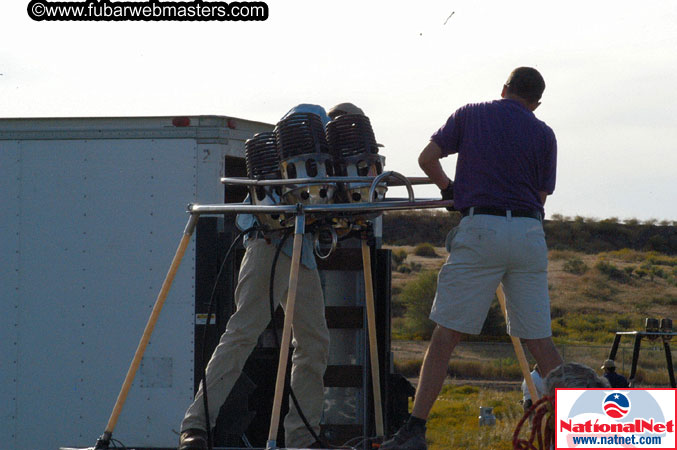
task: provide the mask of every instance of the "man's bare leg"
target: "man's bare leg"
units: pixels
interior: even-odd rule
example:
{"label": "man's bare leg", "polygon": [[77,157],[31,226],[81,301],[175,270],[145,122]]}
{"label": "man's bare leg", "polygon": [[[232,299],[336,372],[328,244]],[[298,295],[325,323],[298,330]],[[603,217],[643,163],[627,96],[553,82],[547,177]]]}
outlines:
{"label": "man's bare leg", "polygon": [[544,379],[550,371],[551,371],[563,363],[563,359],[556,348],[551,337],[538,339],[524,339],[525,344],[530,352],[534,357],[543,374]]}
{"label": "man's bare leg", "polygon": [[412,416],[422,419],[427,419],[429,413],[441,389],[446,376],[449,359],[455,347],[460,341],[463,334],[459,332],[437,325],[434,331],[428,348],[424,358],[417,388],[412,412]]}

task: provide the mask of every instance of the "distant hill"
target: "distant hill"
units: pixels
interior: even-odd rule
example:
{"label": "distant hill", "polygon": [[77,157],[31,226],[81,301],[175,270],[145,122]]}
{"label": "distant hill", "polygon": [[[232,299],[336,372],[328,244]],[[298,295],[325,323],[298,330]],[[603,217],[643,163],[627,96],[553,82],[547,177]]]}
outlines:
{"label": "distant hill", "polygon": [[[600,252],[618,250],[625,248],[641,251],[655,251],[671,255],[677,254],[677,227],[663,222],[659,225],[652,222],[643,223],[633,220],[621,223],[616,219],[596,220],[580,217],[569,219],[556,216],[554,220],[545,220],[544,225],[549,249],[578,251],[591,254]],[[389,212],[384,214],[383,233],[385,243],[391,245],[414,245],[424,242],[428,242],[436,246],[443,246],[447,232],[459,223],[461,218],[460,213],[432,210],[423,211]]]}

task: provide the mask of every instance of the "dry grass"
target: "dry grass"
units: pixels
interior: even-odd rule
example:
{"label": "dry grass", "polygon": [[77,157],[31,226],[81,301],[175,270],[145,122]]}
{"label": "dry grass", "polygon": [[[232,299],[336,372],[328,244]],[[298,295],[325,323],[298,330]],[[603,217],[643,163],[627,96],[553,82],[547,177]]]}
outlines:
{"label": "dry grass", "polygon": [[[641,329],[645,317],[672,317],[677,305],[677,286],[671,264],[675,258],[659,255],[652,252],[639,252],[632,250],[621,250],[594,255],[570,252],[569,258],[553,259],[551,251],[549,270],[549,282],[552,307],[566,311],[567,315],[574,314],[599,314],[615,317],[625,317],[630,319],[630,329]],[[570,274],[564,270],[564,265],[573,258],[580,258],[590,269],[584,275]],[[616,268],[622,273],[632,272],[625,281],[613,278],[598,269],[609,265]],[[665,277],[645,275],[640,278],[636,271],[643,265],[663,271]]]}
{"label": "dry grass", "polygon": [[[513,432],[522,414],[522,408],[518,402],[521,398],[521,392],[503,392],[490,389],[481,389],[471,386],[445,386],[431,412],[428,424],[427,438],[430,450],[454,450],[458,449],[507,450],[512,448],[511,442]],[[494,407],[493,412],[496,417],[496,426],[480,427],[478,419],[480,406]]]}

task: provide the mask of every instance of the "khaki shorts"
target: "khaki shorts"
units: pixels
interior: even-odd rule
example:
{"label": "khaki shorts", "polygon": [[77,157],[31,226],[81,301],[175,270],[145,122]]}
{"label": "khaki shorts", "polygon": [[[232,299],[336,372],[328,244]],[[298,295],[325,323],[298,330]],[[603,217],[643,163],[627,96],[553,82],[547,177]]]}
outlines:
{"label": "khaki shorts", "polygon": [[543,228],[540,220],[529,218],[519,218],[485,215],[470,215],[463,218],[458,226],[451,231],[447,239],[447,249],[451,254],[439,273],[437,291],[429,318],[443,327],[470,334],[479,334],[481,330],[499,283],[503,282],[506,297],[507,315],[507,332],[512,336],[529,339],[545,338],[551,336],[551,323],[547,276],[547,250]]}

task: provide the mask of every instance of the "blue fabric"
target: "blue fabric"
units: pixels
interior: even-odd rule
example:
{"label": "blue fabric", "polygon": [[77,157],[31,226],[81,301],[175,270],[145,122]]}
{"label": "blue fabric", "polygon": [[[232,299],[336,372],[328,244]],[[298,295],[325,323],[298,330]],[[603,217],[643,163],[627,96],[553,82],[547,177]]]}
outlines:
{"label": "blue fabric", "polygon": [[557,147],[555,135],[551,128],[536,118],[533,112],[517,101],[509,99],[466,105],[454,112],[443,126],[430,137],[442,150],[442,157],[458,153],[454,186],[454,196],[455,208],[459,210],[471,207],[492,207],[515,210],[536,210],[544,213],[538,192],[543,191],[551,195],[555,188]]}
{"label": "blue fabric", "polygon": [[[301,264],[310,269],[315,269],[317,266],[314,253],[314,242],[312,233],[307,233],[304,235],[301,258]],[[255,217],[250,214],[238,214],[236,218],[236,226],[242,231],[250,228],[258,223]],[[281,250],[284,254],[291,258],[293,253],[293,234],[288,237]],[[277,246],[280,242],[282,237],[270,237],[271,245]],[[243,246],[246,248],[252,237],[245,235],[243,239]],[[248,195],[243,203],[248,204],[252,204]]]}
{"label": "blue fabric", "polygon": [[[322,106],[311,104],[299,104],[288,111],[282,118],[283,119],[294,113],[310,113],[318,115],[325,127],[330,120],[325,110]],[[315,269],[317,266],[314,253],[313,243],[314,243],[312,234],[306,233],[303,240],[301,263],[309,269]],[[250,214],[239,214],[236,218],[237,227],[242,231],[247,229],[258,223],[255,217]],[[286,255],[291,257],[293,253],[293,236],[290,236],[283,246],[281,251]],[[277,246],[282,238],[274,238],[270,240],[273,245]],[[244,236],[243,244],[246,248],[250,236]],[[248,204],[252,204],[249,194],[243,203]]]}
{"label": "blue fabric", "polygon": [[325,128],[330,120],[325,110],[322,106],[311,104],[299,104],[288,111],[282,118],[283,120],[292,114],[297,113],[311,113],[319,116]]}

